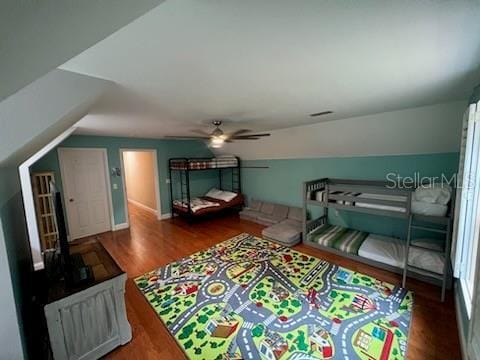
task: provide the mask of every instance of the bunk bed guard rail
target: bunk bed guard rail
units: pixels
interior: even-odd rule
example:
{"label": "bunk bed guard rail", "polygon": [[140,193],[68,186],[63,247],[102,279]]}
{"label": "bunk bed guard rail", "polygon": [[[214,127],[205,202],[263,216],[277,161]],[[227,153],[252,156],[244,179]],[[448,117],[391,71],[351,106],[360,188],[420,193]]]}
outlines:
{"label": "bunk bed guard rail", "polygon": [[393,188],[390,183],[386,181],[366,180],[349,180],[341,179],[324,178],[316,180],[310,181],[304,183],[304,194],[306,194],[306,201],[311,204],[333,208],[369,213],[377,215],[381,215],[408,218],[411,213],[411,202],[413,191],[412,189]]}

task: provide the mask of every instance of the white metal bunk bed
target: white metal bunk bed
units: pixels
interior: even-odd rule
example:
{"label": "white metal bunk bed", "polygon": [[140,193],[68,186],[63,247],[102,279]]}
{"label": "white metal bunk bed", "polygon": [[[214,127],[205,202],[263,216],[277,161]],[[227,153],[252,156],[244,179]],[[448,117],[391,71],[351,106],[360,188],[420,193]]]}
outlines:
{"label": "white metal bunk bed", "polygon": [[[450,261],[452,218],[454,200],[450,198],[447,204],[425,203],[417,201],[414,195],[415,189],[394,188],[387,181],[351,180],[324,178],[303,183],[304,207],[303,240],[304,244],[315,247],[357,260],[378,267],[403,274],[402,284],[405,288],[407,275],[442,286],[441,300],[444,301],[446,288],[450,288],[452,283]],[[328,212],[329,208],[404,219],[406,228],[407,240],[386,237],[348,229],[328,224]],[[412,233],[418,231],[429,232],[443,235],[443,240],[439,239],[435,242],[429,243],[412,238]],[[308,210],[311,205],[323,207],[323,213],[320,217],[308,220]]]}

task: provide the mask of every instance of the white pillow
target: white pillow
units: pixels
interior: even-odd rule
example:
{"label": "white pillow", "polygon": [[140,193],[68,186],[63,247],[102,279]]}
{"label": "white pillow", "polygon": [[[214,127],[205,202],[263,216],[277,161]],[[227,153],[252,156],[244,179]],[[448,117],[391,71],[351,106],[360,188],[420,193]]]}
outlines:
{"label": "white pillow", "polygon": [[450,186],[446,184],[430,184],[428,185],[422,185],[418,187],[415,191],[414,196],[414,200],[421,202],[432,203],[436,204],[447,205],[451,198],[451,194],[452,190]]}
{"label": "white pillow", "polygon": [[444,249],[445,244],[444,240],[435,239],[423,238],[418,238],[416,239],[412,239],[410,244],[426,248],[427,249],[439,251],[443,251]]}
{"label": "white pillow", "polygon": [[221,191],[220,194],[215,197],[217,199],[222,200],[226,202],[228,202],[234,199],[237,195],[237,194],[232,192],[226,191]]}
{"label": "white pillow", "polygon": [[234,199],[237,195],[236,193],[231,192],[227,191],[223,191],[215,188],[212,188],[212,189],[204,195],[208,197],[221,200],[228,202]]}
{"label": "white pillow", "polygon": [[206,197],[217,198],[217,196],[221,196],[222,192],[222,191],[216,188],[211,188],[205,195]]}
{"label": "white pillow", "polygon": [[409,254],[409,264],[429,271],[432,271],[438,274],[443,274],[445,258],[443,254],[438,253],[416,248],[411,248]]}

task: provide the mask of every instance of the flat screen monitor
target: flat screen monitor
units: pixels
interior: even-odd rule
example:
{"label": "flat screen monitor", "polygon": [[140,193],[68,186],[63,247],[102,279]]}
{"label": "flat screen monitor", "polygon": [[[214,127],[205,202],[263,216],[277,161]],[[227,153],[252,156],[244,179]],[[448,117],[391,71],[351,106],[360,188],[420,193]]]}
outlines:
{"label": "flat screen monitor", "polygon": [[54,182],[50,182],[50,190],[52,197],[52,201],[56,218],[58,233],[58,244],[62,261],[63,269],[68,273],[71,269],[70,256],[70,252],[67,233],[64,215],[61,193],[57,189]]}

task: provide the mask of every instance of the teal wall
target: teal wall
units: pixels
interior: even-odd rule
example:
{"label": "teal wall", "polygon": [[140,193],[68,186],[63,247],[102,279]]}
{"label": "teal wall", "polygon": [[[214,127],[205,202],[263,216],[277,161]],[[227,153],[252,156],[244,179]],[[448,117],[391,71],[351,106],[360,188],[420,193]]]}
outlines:
{"label": "teal wall", "polygon": [[[414,155],[382,156],[354,157],[273,160],[257,160],[243,161],[242,163],[245,168],[242,173],[242,191],[247,195],[248,199],[254,198],[271,201],[294,206],[302,206],[302,182],[325,177],[353,179],[386,180],[386,175],[392,172],[404,176],[413,176],[416,171],[422,176],[440,176],[444,174],[449,178],[458,170],[459,153],[444,153],[442,154]],[[340,211],[338,216],[332,216],[330,220],[335,223],[366,231],[402,238],[405,236],[405,221],[385,217],[380,218],[371,215]],[[311,211],[319,211],[314,207],[310,207]],[[247,168],[266,166],[266,169],[258,168]]]}
{"label": "teal wall", "polygon": [[37,334],[32,334],[35,319],[32,314],[32,278],[33,268],[30,251],[30,247],[25,225],[23,204],[20,187],[18,170],[15,166],[7,168],[0,168],[0,287],[2,291],[0,298],[0,323],[3,327],[0,329],[1,359],[20,359],[27,358],[29,348],[31,354],[34,339],[40,339]]}
{"label": "teal wall", "polygon": [[[197,141],[161,140],[94,136],[85,136],[73,135],[65,140],[59,147],[88,148],[103,148],[107,149],[109,168],[120,167],[120,149],[157,149],[162,214],[170,213],[170,203],[169,186],[166,182],[168,176],[168,159],[174,157],[211,157],[212,153],[204,143]],[[119,177],[110,175],[111,188],[115,224],[126,223],[123,190],[123,175]],[[54,171],[58,188],[62,191],[62,187],[57,147],[32,166],[31,172]],[[192,175],[191,184],[193,197],[203,194],[218,182],[217,174],[210,172],[197,172]],[[117,184],[118,188],[114,190],[113,185]]]}
{"label": "teal wall", "polygon": [[[382,156],[326,158],[267,160],[250,160],[242,161],[242,190],[248,199],[255,198],[296,206],[302,206],[302,183],[309,180],[326,177],[385,180],[387,173],[395,173],[401,176],[412,176],[416,173],[426,177],[445,175],[449,179],[458,169],[458,153],[443,153],[441,154]],[[58,147],[84,147],[107,148],[109,168],[120,167],[120,149],[157,149],[162,213],[170,212],[169,186],[166,182],[168,175],[168,159],[172,157],[193,157],[212,156],[210,150],[201,142],[192,141],[160,140],[91,136],[71,136]],[[380,222],[376,216],[340,211],[337,216],[334,212],[330,212],[331,222],[362,230],[401,238],[405,237],[405,220],[383,218]],[[121,224],[126,222],[123,193],[123,178],[110,175],[115,224]],[[194,172],[191,179],[193,197],[201,195],[213,186],[218,186],[218,178],[216,172]],[[42,171],[53,170],[56,174],[58,187],[62,189],[58,159],[58,151],[54,149],[32,167],[32,171]],[[319,208],[312,207],[311,211],[314,215],[318,214]],[[173,195],[178,196],[178,182]],[[225,184],[230,182],[226,173]],[[118,189],[113,189],[113,184],[117,184]],[[252,168],[264,166],[268,168]]]}
{"label": "teal wall", "polygon": [[476,102],[480,101],[480,83],[479,85],[475,87],[469,101],[470,105],[472,103],[478,103]]}

